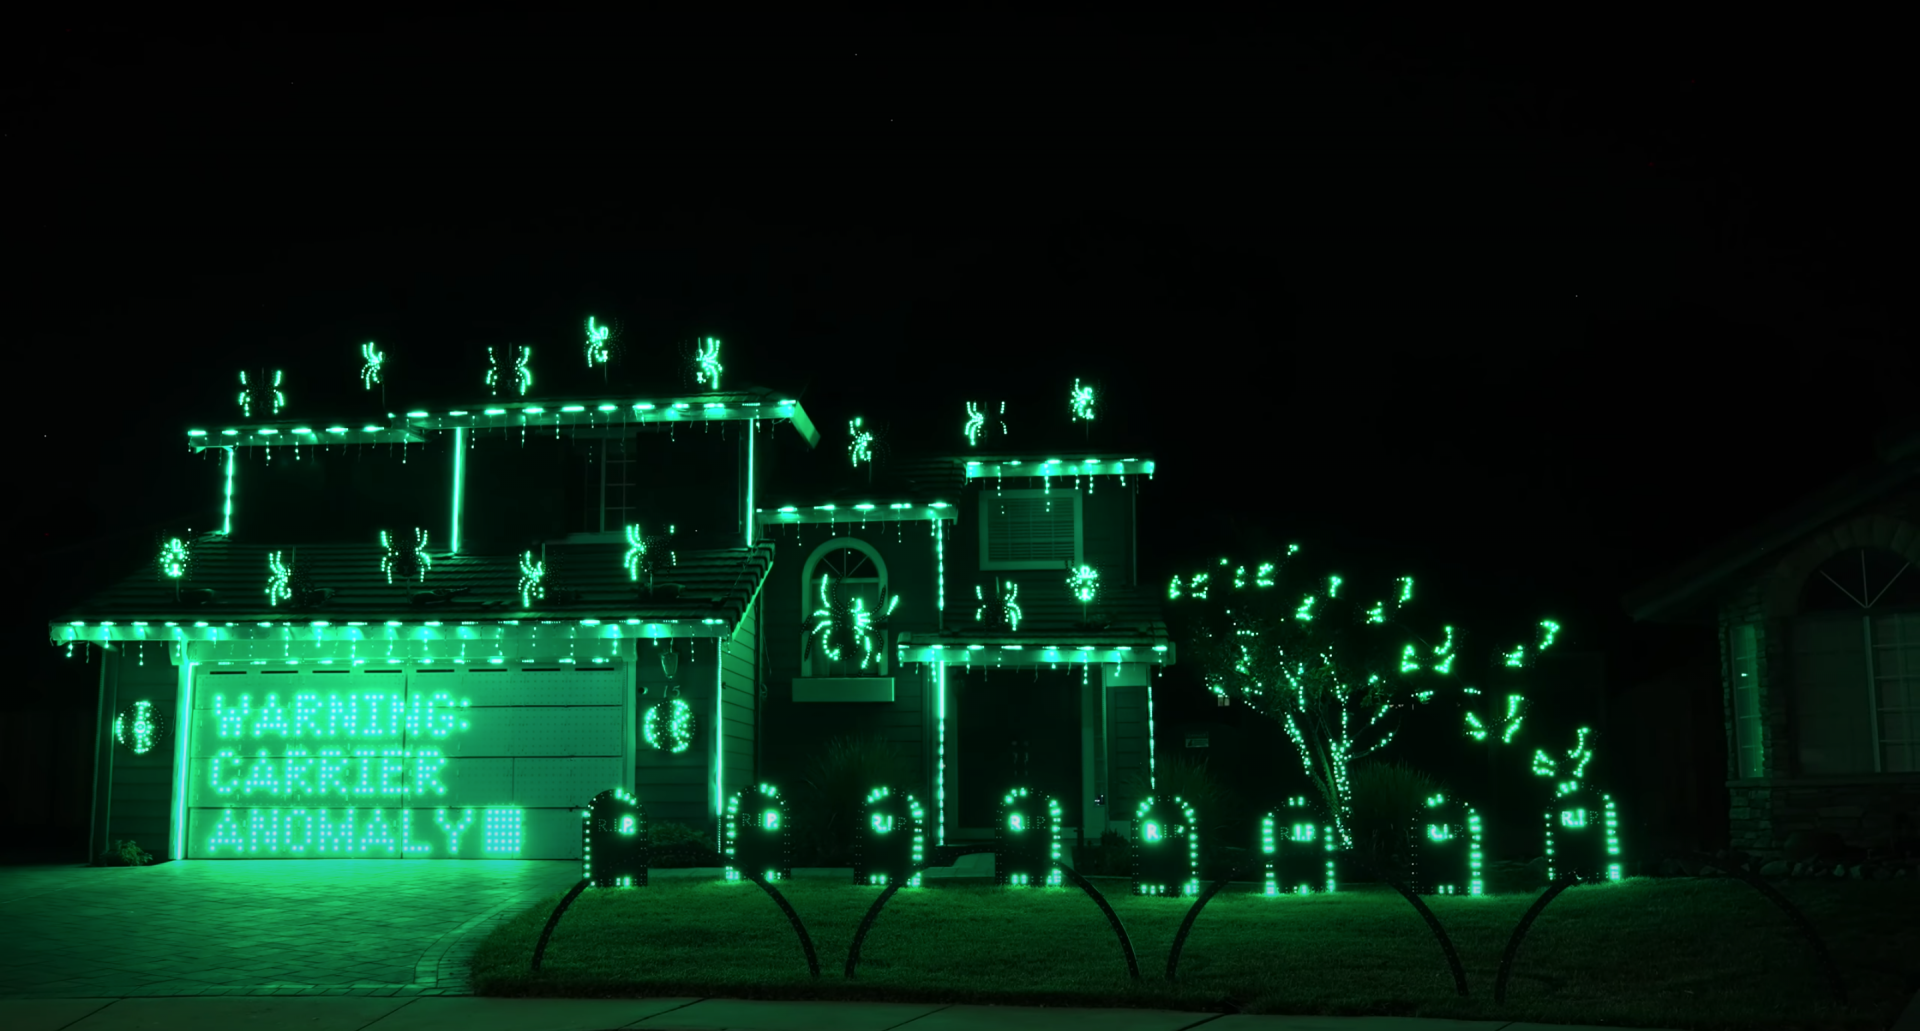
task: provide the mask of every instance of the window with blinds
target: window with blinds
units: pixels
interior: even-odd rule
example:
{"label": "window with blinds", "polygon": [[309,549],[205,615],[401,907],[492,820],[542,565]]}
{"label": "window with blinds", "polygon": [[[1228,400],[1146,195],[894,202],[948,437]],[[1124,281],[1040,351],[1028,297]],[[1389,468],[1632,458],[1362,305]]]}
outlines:
{"label": "window with blinds", "polygon": [[1059,569],[1082,562],[1081,496],[1077,490],[997,490],[983,489],[980,496],[981,562],[982,570]]}
{"label": "window with blinds", "polygon": [[1732,677],[1731,691],[1734,711],[1734,740],[1738,778],[1757,778],[1765,775],[1763,762],[1759,681],[1759,659],[1756,628],[1752,623],[1729,627],[1729,664]]}

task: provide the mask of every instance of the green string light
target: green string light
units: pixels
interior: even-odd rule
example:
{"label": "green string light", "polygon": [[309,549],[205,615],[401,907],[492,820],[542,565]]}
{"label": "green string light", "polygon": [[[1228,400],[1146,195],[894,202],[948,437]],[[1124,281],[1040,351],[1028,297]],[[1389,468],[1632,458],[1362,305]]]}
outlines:
{"label": "green string light", "polygon": [[675,698],[649,707],[644,713],[642,728],[645,745],[677,755],[688,751],[694,739],[694,714],[689,704],[679,698]]}
{"label": "green string light", "polygon": [[[534,379],[530,367],[531,346],[520,346],[508,349],[513,352],[512,374],[517,394],[521,396],[526,395]],[[507,371],[502,364],[504,356],[499,348],[488,346],[489,365],[485,378],[485,384],[489,388],[490,396],[496,396]]]}
{"label": "green string light", "polygon": [[857,468],[862,461],[871,462],[874,436],[871,432],[863,429],[863,418],[857,417],[850,421],[850,438],[849,451],[851,464]]}
{"label": "green string light", "polygon": [[363,345],[362,354],[364,361],[361,373],[365,390],[382,383],[382,371],[385,359],[384,353],[376,349],[375,342],[368,342]]}
{"label": "green string light", "polygon": [[164,719],[154,710],[151,701],[140,700],[115,715],[112,726],[112,734],[115,741],[128,749],[135,755],[145,755],[157,747],[164,730]]}
{"label": "green string light", "polygon": [[1070,407],[1074,421],[1092,421],[1094,417],[1094,392],[1091,386],[1083,386],[1080,380],[1076,378],[1070,397]]}
{"label": "green string light", "polygon": [[414,543],[411,551],[404,551],[391,534],[385,530],[380,530],[380,542],[383,549],[381,568],[389,584],[393,584],[396,573],[403,577],[416,576],[423,583],[432,564],[427,549],[430,535],[424,529],[416,527],[414,531]]}
{"label": "green string light", "polygon": [[266,591],[271,605],[276,607],[279,600],[290,599],[292,595],[290,587],[291,571],[282,560],[282,551],[276,550],[268,555],[269,575]]}
{"label": "green string light", "polygon": [[980,585],[975,586],[976,600],[980,602],[976,609],[975,621],[991,626],[997,626],[1004,622],[1009,630],[1016,631],[1023,612],[1017,601],[1019,583],[1010,581],[999,585],[996,599],[992,602],[985,598]]}
{"label": "green string light", "polygon": [[647,544],[638,524],[628,524],[625,528],[625,537],[628,547],[622,563],[629,573],[630,580],[637,581],[647,554]]}
{"label": "green string light", "polygon": [[585,350],[588,369],[608,363],[610,354],[609,349],[610,327],[596,324],[594,317],[589,316],[586,321],[586,333]]}
{"label": "green string light", "polygon": [[710,390],[716,391],[720,389],[720,379],[723,368],[719,361],[719,355],[721,343],[717,338],[707,337],[700,340],[695,360],[697,364],[696,383],[706,386]]}
{"label": "green string light", "polygon": [[546,573],[544,560],[536,563],[530,550],[524,553],[519,565],[520,576],[518,586],[523,609],[531,607],[532,600],[545,598],[544,578]]}

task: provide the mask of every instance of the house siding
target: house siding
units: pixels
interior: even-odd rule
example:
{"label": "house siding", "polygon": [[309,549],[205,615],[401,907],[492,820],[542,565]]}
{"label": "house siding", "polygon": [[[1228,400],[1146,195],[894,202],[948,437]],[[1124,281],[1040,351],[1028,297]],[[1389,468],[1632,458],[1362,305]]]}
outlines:
{"label": "house siding", "polygon": [[133,840],[158,859],[168,855],[172,824],[172,796],[176,734],[181,732],[178,708],[179,669],[168,660],[165,646],[147,646],[144,665],[139,661],[138,646],[124,646],[103,653],[110,683],[109,710],[103,723],[110,728],[113,714],[137,701],[146,700],[166,722],[167,731],[159,746],[141,756],[114,742],[112,748],[110,797],[104,850],[123,840]]}
{"label": "house siding", "polygon": [[1111,792],[1125,782],[1130,774],[1147,769],[1149,759],[1148,750],[1147,686],[1142,686],[1107,686],[1109,730],[1111,739],[1107,775],[1109,828],[1126,835],[1131,813],[1118,807],[1127,800],[1116,800]]}
{"label": "house siding", "polygon": [[750,608],[731,637],[721,643],[723,735],[723,765],[721,773],[725,798],[753,784],[755,776],[755,738],[757,719],[757,676],[758,640],[753,612]]}
{"label": "house siding", "polygon": [[[1852,843],[1870,844],[1908,833],[1920,805],[1920,774],[1865,774],[1842,777],[1807,777],[1800,768],[1794,732],[1792,627],[1799,591],[1811,569],[1835,550],[1871,545],[1887,546],[1911,555],[1920,545],[1911,529],[1920,518],[1920,490],[1911,490],[1837,520],[1744,577],[1718,599],[1716,624],[1721,673],[1722,727],[1728,749],[1729,841],[1732,847],[1764,855],[1779,854],[1789,836],[1797,832],[1832,832]],[[1754,625],[1759,656],[1759,699],[1762,716],[1762,777],[1740,779],[1735,734],[1729,628],[1745,624]]]}

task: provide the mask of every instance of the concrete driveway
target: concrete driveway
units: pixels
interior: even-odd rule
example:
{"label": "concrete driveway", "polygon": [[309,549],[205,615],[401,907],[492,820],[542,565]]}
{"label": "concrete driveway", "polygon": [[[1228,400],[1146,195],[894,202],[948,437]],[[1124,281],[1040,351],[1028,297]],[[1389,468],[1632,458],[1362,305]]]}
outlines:
{"label": "concrete driveway", "polygon": [[353,860],[253,861],[175,861],[144,868],[0,867],[0,996],[113,997],[228,994],[423,995],[467,994],[467,958],[492,927],[542,896],[563,890],[581,876],[578,862]]}

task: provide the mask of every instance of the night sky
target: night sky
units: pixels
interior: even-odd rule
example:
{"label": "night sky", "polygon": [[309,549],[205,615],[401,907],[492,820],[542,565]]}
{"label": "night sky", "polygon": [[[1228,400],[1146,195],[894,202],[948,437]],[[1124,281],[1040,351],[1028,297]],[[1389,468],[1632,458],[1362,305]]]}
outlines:
{"label": "night sky", "polygon": [[698,333],[726,340],[730,379],[796,392],[829,439],[855,413],[891,425],[896,449],[957,444],[962,401],[1008,399],[1015,432],[1054,418],[1075,375],[1101,381],[1107,441],[1151,446],[1163,471],[1143,494],[1142,566],[1153,575],[1293,541],[1350,561],[1354,577],[1415,571],[1436,614],[1482,626],[1553,613],[1573,648],[1605,650],[1619,687],[1659,672],[1704,638],[1629,632],[1618,597],[1641,580],[1870,457],[1873,432],[1913,406],[1920,379],[1889,259],[1911,223],[1892,188],[1890,66],[1862,37],[1716,28],[1218,25],[1171,30],[1092,19],[910,31],[845,19],[739,37],[712,32],[462,23],[250,38],[51,27],[14,38],[5,126],[14,386],[32,413],[14,501],[42,589],[21,614],[23,641],[45,654],[45,617],[143,559],[151,532],[216,504],[181,487],[184,427],[230,419],[239,368],[285,367],[294,415],[360,405],[358,345],[375,339],[391,354],[394,397],[475,397],[485,345],[520,342],[571,360],[585,315],[619,320],[637,375],[671,385],[680,342]]}

